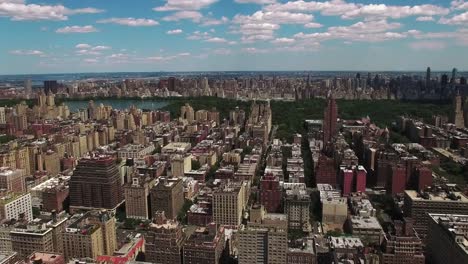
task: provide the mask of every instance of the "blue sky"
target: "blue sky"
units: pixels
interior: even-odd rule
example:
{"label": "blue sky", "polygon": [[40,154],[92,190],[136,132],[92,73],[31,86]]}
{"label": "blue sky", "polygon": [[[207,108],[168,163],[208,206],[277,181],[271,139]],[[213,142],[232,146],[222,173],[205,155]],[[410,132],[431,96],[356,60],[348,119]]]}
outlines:
{"label": "blue sky", "polygon": [[304,0],[141,0],[61,0],[0,0],[0,74],[126,71],[186,71],[237,70],[423,70],[428,66],[435,70],[468,69],[468,1],[462,0],[345,0],[314,1]]}

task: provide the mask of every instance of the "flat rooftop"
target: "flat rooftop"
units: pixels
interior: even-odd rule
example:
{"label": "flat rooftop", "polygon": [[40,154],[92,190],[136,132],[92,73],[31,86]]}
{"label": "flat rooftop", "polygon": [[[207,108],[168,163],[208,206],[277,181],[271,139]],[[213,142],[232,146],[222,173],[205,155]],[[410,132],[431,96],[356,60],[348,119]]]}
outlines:
{"label": "flat rooftop", "polygon": [[444,191],[438,192],[428,192],[424,193],[425,197],[416,191],[412,190],[405,190],[405,194],[409,197],[414,201],[436,202],[450,202],[457,203],[455,202],[462,203],[468,203],[468,199],[463,193],[459,192],[452,192],[452,194],[458,199],[452,199],[450,198],[448,193]]}

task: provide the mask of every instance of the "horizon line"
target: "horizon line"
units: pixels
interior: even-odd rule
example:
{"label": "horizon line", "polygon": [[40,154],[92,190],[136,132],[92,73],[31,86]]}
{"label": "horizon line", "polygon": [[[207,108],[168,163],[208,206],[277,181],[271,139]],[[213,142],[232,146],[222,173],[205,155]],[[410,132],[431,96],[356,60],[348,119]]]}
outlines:
{"label": "horizon line", "polygon": [[[317,72],[350,72],[354,73],[367,72],[409,72],[426,73],[427,69],[425,70],[227,70],[223,71],[219,70],[192,71],[106,71],[84,72],[61,72],[39,73],[0,73],[0,76],[12,76],[16,75],[20,76],[31,75],[44,75],[75,74],[101,74],[110,73],[114,74],[123,73],[212,73],[235,72],[291,72],[289,73],[300,72],[308,73]],[[454,68],[450,70],[446,70],[434,69],[431,68],[431,72],[446,72],[450,73]],[[468,70],[458,70],[457,68],[458,73],[468,73]]]}

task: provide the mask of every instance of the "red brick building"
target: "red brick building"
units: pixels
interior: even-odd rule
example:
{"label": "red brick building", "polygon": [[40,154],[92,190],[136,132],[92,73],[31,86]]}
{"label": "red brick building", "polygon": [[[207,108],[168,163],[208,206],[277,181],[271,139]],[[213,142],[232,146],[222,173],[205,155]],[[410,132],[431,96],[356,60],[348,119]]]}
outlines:
{"label": "red brick building", "polygon": [[281,188],[279,184],[279,179],[277,176],[269,175],[264,175],[261,180],[260,185],[260,192],[259,190],[260,198],[260,202],[268,213],[274,213],[279,211],[281,206],[281,196],[282,198]]}
{"label": "red brick building", "polygon": [[321,154],[319,158],[317,167],[316,168],[316,183],[330,184],[331,185],[335,187],[336,187],[337,181],[337,173],[335,168],[334,159],[330,158],[323,154]]}

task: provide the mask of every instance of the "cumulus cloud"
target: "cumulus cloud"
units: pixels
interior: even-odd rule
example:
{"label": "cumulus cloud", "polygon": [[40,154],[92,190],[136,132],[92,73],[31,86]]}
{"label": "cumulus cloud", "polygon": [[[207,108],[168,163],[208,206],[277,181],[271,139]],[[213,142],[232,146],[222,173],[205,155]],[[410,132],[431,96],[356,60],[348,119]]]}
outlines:
{"label": "cumulus cloud", "polygon": [[75,47],[75,48],[80,49],[87,49],[92,47],[91,45],[83,43],[79,43],[81,44],[77,44]]}
{"label": "cumulus cloud", "polygon": [[147,62],[166,62],[177,59],[182,57],[186,57],[191,55],[191,53],[187,52],[183,52],[175,55],[163,56],[155,56],[144,58],[143,60]]}
{"label": "cumulus cloud", "polygon": [[314,1],[307,2],[300,0],[298,1],[291,1],[284,3],[273,4],[266,7],[265,10],[270,11],[308,12],[321,12],[322,15],[333,16],[340,16],[346,19],[352,19],[361,17],[368,18],[394,18],[394,19],[412,16],[424,16],[447,15],[450,11],[449,9],[440,6],[428,4],[411,6],[395,6],[383,4],[366,4],[348,3],[343,0],[335,0],[322,2]]}
{"label": "cumulus cloud", "polygon": [[454,16],[450,18],[446,18],[444,17],[439,20],[439,23],[443,24],[454,25],[464,25],[468,24],[468,11]]}
{"label": "cumulus cloud", "polygon": [[166,32],[166,33],[170,35],[174,35],[183,33],[183,30],[181,29],[173,29],[175,30],[170,30]]}
{"label": "cumulus cloud", "polygon": [[270,40],[274,38],[275,31],[279,29],[281,24],[304,24],[311,23],[314,17],[310,14],[285,12],[283,11],[258,11],[251,15],[237,15],[233,18],[233,22],[239,25],[237,29],[232,32],[242,34],[241,41],[247,43],[262,40]]}
{"label": "cumulus cloud", "polygon": [[92,14],[104,12],[104,10],[93,8],[69,9],[62,5],[54,5],[32,4],[26,4],[25,1],[8,1],[2,0],[4,1],[0,1],[0,17],[9,17],[13,20],[17,21],[32,20],[54,20],[56,21],[67,20],[69,15],[84,14]]}
{"label": "cumulus cloud", "polygon": [[90,25],[85,25],[87,26],[67,26],[56,30],[56,33],[64,34],[73,33],[87,33],[98,32],[98,31],[94,26]]}
{"label": "cumulus cloud", "polygon": [[308,23],[307,23],[303,26],[306,28],[319,28],[323,27],[323,25],[319,23],[314,22],[310,22]]}
{"label": "cumulus cloud", "polygon": [[219,19],[208,17],[203,18],[201,22],[201,25],[204,26],[213,26],[225,24],[229,22],[229,19],[226,17],[224,16]]}
{"label": "cumulus cloud", "polygon": [[342,39],[348,41],[371,42],[378,42],[382,41],[406,38],[409,34],[406,32],[394,32],[390,31],[401,27],[401,23],[394,22],[390,23],[385,20],[375,21],[364,21],[358,22],[349,26],[343,26],[329,27],[327,31],[323,32],[306,34],[301,32],[294,35],[295,38],[300,39],[307,39],[316,42],[335,39]]}
{"label": "cumulus cloud", "polygon": [[15,55],[28,55],[39,56],[43,56],[46,54],[42,51],[38,50],[13,50],[8,53]]}
{"label": "cumulus cloud", "polygon": [[164,21],[174,21],[187,20],[191,20],[194,22],[199,23],[203,17],[203,16],[200,12],[196,11],[180,11],[179,12],[175,12],[175,13],[170,15],[163,18]]}
{"label": "cumulus cloud", "polygon": [[464,0],[455,0],[451,2],[451,7],[456,10],[468,10],[468,2],[467,2]]}
{"label": "cumulus cloud", "polygon": [[295,42],[295,39],[291,38],[278,38],[276,39],[272,41],[270,41],[274,44],[290,44]]}
{"label": "cumulus cloud", "polygon": [[259,5],[266,4],[271,4],[276,3],[276,0],[235,0],[236,3],[247,4],[261,4]]}
{"label": "cumulus cloud", "polygon": [[219,0],[195,0],[197,1],[189,0],[167,0],[165,5],[163,6],[153,8],[154,11],[173,11],[194,10],[199,10],[209,6],[218,1]]}
{"label": "cumulus cloud", "polygon": [[210,33],[208,32],[195,31],[190,35],[186,38],[189,40],[196,40],[207,39],[211,37]]}
{"label": "cumulus cloud", "polygon": [[420,16],[422,17],[418,17],[417,16],[416,21],[424,22],[422,21],[434,21],[435,19],[431,16]]}
{"label": "cumulus cloud", "polygon": [[228,41],[226,39],[218,37],[211,37],[213,38],[209,38],[205,40],[205,42],[218,43],[227,43]]}
{"label": "cumulus cloud", "polygon": [[155,26],[160,24],[156,21],[152,19],[138,18],[129,17],[127,18],[113,18],[105,19],[97,21],[99,23],[109,23],[121,25],[136,27],[145,26]]}
{"label": "cumulus cloud", "polygon": [[413,42],[409,44],[409,45],[411,49],[419,51],[420,50],[441,50],[445,48],[446,47],[446,43],[445,42],[435,41],[419,41],[417,42]]}
{"label": "cumulus cloud", "polygon": [[242,51],[246,53],[253,54],[258,54],[267,53],[271,50],[265,49],[261,49],[253,47],[246,47],[248,48],[243,48]]}

